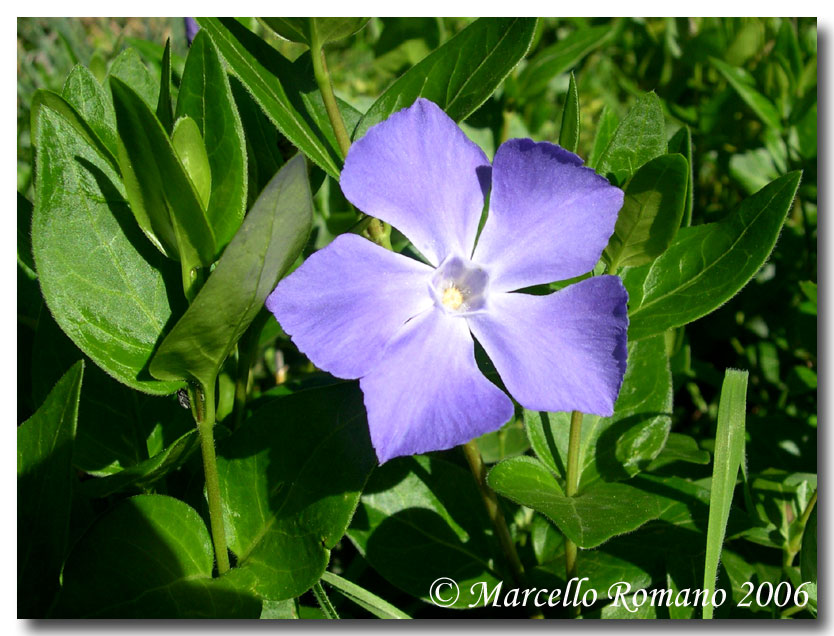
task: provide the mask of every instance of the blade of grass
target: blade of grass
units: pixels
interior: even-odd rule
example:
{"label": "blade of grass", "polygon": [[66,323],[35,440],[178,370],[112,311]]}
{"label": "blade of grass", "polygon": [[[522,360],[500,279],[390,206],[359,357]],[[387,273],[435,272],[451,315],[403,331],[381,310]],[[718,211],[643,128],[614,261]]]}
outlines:
{"label": "blade of grass", "polygon": [[330,572],[324,572],[321,579],[337,590],[347,598],[380,618],[387,619],[410,619],[410,616],[376,595],[350,581]]}
{"label": "blade of grass", "polygon": [[725,374],[719,406],[713,465],[703,587],[707,592],[707,603],[703,609],[703,619],[711,619],[713,615],[712,596],[714,592],[718,565],[720,559],[729,513],[739,469],[744,458],[746,392],[748,375],[747,371],[728,369]]}

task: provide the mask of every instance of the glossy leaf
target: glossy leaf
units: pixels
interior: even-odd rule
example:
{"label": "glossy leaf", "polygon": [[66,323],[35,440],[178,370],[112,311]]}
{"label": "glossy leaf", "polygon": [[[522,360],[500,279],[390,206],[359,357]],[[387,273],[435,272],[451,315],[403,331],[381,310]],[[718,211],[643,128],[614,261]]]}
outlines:
{"label": "glossy leaf", "polygon": [[596,169],[597,165],[602,154],[608,146],[619,125],[619,120],[614,112],[606,105],[604,105],[598,119],[594,141],[587,163],[589,167]]}
{"label": "glossy leaf", "polygon": [[360,121],[352,137],[357,140],[373,125],[385,119],[391,114],[411,105],[419,96],[433,101],[456,121],[461,121],[474,112],[495,90],[526,53],[534,35],[536,19],[526,18],[480,18],[452,38],[396,80],[374,103]]}
{"label": "glossy leaf", "polygon": [[689,167],[683,156],[678,154],[666,154],[651,160],[639,169],[626,186],[623,206],[618,215],[614,231],[604,252],[603,256],[610,266],[608,272],[615,273],[619,267],[632,267],[651,262],[668,248],[681,224],[685,209]]}
{"label": "glossy leaf", "polygon": [[560,128],[559,145],[568,150],[575,153],[578,147],[580,131],[580,111],[578,93],[575,77],[571,71],[568,89],[565,100]]}
{"label": "glossy leaf", "polygon": [[342,383],[307,391],[270,401],[230,437],[218,445],[218,465],[229,547],[237,555],[238,565],[224,578],[255,590],[262,598],[274,601],[298,596],[319,580],[328,563],[330,551],[342,537],[355,509],[364,484],[376,461],[370,442],[360,391],[355,383]]}
{"label": "glossy leaf", "polygon": [[[231,72],[236,75],[280,132],[328,174],[338,180],[342,162],[340,151],[314,78],[308,52],[292,62],[232,18],[199,18],[198,23],[209,34],[228,65]],[[348,130],[353,129],[360,115],[344,102],[338,102]]]}
{"label": "glossy leaf", "polygon": [[62,590],[59,603],[52,616],[58,618],[255,618],[261,614],[261,602],[250,590],[235,588],[226,577],[212,578],[214,559],[211,540],[204,521],[194,509],[178,499],[161,495],[141,495],[126,500],[99,518],[74,547],[64,567]]}
{"label": "glossy leaf", "polygon": [[322,579],[346,597],[376,616],[385,619],[410,619],[408,615],[376,595],[346,579],[330,572],[323,572]]}
{"label": "glossy leaf", "polygon": [[[190,412],[179,405],[175,397],[138,394],[132,389],[116,381],[95,365],[86,365],[79,409],[81,413],[73,450],[73,467],[92,475],[103,476],[111,475],[136,465],[161,452],[195,426]],[[84,354],[64,335],[45,307],[39,315],[32,353],[32,376],[31,381],[33,401],[40,404],[54,383]]]}
{"label": "glossy leaf", "polygon": [[315,36],[321,46],[348,37],[359,31],[366,25],[370,18],[342,17],[294,17],[289,18],[263,17],[261,21],[278,35],[290,41],[311,45]]}
{"label": "glossy leaf", "polygon": [[150,240],[167,256],[180,259],[185,269],[211,265],[216,256],[217,246],[215,235],[197,194],[176,153],[166,132],[154,114],[133,89],[116,78],[110,78],[121,144],[119,160],[130,205],[138,223]]}
{"label": "glossy leaf", "polygon": [[298,256],[309,235],[312,219],[312,202],[304,159],[299,155],[285,165],[264,189],[222,257],[189,308],[160,345],[150,365],[151,374],[162,380],[194,380],[204,385],[213,384],[220,367],[258,312],[262,310],[265,299]]}
{"label": "glossy leaf", "polygon": [[167,132],[171,134],[174,123],[173,108],[171,94],[171,60],[170,37],[166,42],[161,63],[161,79],[157,106],[155,111],[158,119]]}
{"label": "glossy leaf", "polygon": [[236,109],[228,78],[216,48],[207,33],[198,32],[191,45],[185,65],[177,99],[176,114],[177,119],[187,116],[195,121],[204,142],[210,168],[211,195],[205,212],[215,233],[219,252],[227,245],[239,227],[246,211],[247,195],[246,145],[240,118]]}
{"label": "glossy leaf", "polygon": [[617,128],[601,155],[595,168],[601,175],[608,177],[612,175],[617,186],[623,184],[634,175],[640,167],[652,159],[666,153],[667,147],[664,117],[660,101],[655,92],[650,92],[639,97]]}
{"label": "glossy leaf", "polygon": [[552,520],[564,534],[581,548],[588,549],[593,548],[618,535],[633,531],[650,520],[658,518],[674,502],[641,486],[645,483],[650,486],[654,483],[643,477],[636,477],[628,483],[598,481],[574,497],[567,497],[553,475],[544,464],[533,458],[524,456],[509,459],[497,464],[488,474],[488,484],[499,494],[515,502],[540,512]]}
{"label": "glossy leaf", "polygon": [[500,552],[495,538],[489,533],[490,523],[471,474],[458,466],[433,456],[417,456],[392,460],[375,471],[368,483],[348,533],[349,537],[372,567],[389,582],[408,593],[430,603],[429,592],[432,582],[441,577],[452,577],[457,583],[461,594],[451,608],[464,609],[478,601],[478,587],[473,594],[471,587],[477,583],[485,581],[490,591],[503,577],[496,569],[494,556]]}
{"label": "glossy leaf", "polygon": [[87,497],[104,497],[117,492],[128,490],[140,490],[148,487],[180,466],[188,459],[199,446],[199,442],[196,430],[192,430],[183,435],[167,448],[153,456],[112,475],[86,480],[81,485],[80,491]]}
{"label": "glossy leaf", "polygon": [[112,169],[72,126],[51,109],[43,109],[36,134],[39,143],[35,206],[32,229],[33,251],[44,299],[60,327],[82,351],[108,373],[124,384],[141,391],[158,394],[172,393],[181,386],[181,382],[158,382],[147,373],[147,364],[172,315],[172,307],[166,291],[180,279],[161,255],[151,248],[138,230],[126,204],[118,178]]}
{"label": "glossy leaf", "polygon": [[[579,462],[580,493],[590,484],[602,478],[608,481],[628,478],[643,470],[663,449],[671,424],[672,396],[672,378],[662,335],[647,340],[629,343],[626,373],[613,416],[605,418],[587,414],[583,416]],[[525,423],[531,444],[539,458],[553,472],[564,480],[566,471],[570,424],[570,413],[539,413],[525,410]]]}
{"label": "glossy leaf", "polygon": [[17,428],[17,566],[18,618],[43,617],[59,587],[59,576],[67,548],[73,481],[72,458],[84,364],[79,360],[57,383],[35,414]]}
{"label": "glossy leaf", "polygon": [[105,87],[106,89],[111,79],[115,77],[132,88],[142,99],[148,107],[154,111],[157,105],[159,84],[153,78],[136,50],[132,48],[127,48],[119,54],[110,66]]}
{"label": "glossy leaf", "polygon": [[[40,128],[38,120],[43,110],[47,109],[59,114],[64,121],[73,127],[75,132],[83,141],[97,152],[110,166],[119,175],[118,161],[116,157],[98,135],[94,129],[90,126],[76,109],[65,99],[56,93],[45,90],[39,90],[33,95],[31,109],[31,125],[32,131],[36,131]],[[39,138],[35,137],[35,145],[37,146]]]}
{"label": "glossy leaf", "polygon": [[574,32],[545,49],[535,55],[530,62],[519,74],[518,81],[520,94],[527,99],[534,97],[543,92],[552,78],[572,68],[583,58],[606,41],[611,31],[611,27],[606,25],[582,28]]}
{"label": "glossy leaf", "polygon": [[108,150],[114,161],[117,155],[118,141],[115,114],[110,97],[92,73],[85,67],[81,65],[76,65],[67,78],[61,94],[68,103],[72,105]]}
{"label": "glossy leaf", "polygon": [[766,126],[778,132],[782,130],[781,118],[775,105],[757,90],[755,86],[755,81],[751,75],[742,68],[734,66],[715,58],[710,58],[711,63],[724,77],[736,92],[761,120]]}
{"label": "glossy leaf", "polygon": [[798,188],[801,172],[792,172],[778,179],[744,201],[738,209],[721,222],[681,229],[669,249],[652,263],[626,270],[622,276],[629,294],[629,340],[638,340],[693,321],[715,310],[735,294],[752,278],[767,259],[775,243]]}
{"label": "glossy leaf", "polygon": [[194,120],[186,116],[177,120],[171,138],[173,148],[192,184],[204,209],[207,208],[211,194],[212,176],[209,160],[200,130]]}
{"label": "glossy leaf", "polygon": [[682,227],[690,227],[692,220],[692,215],[694,203],[694,168],[692,154],[692,145],[691,132],[689,126],[682,126],[668,142],[668,152],[682,155],[687,161],[689,172],[689,177],[687,181],[686,194],[686,201],[682,223]]}
{"label": "glossy leaf", "polygon": [[[739,469],[744,460],[745,421],[747,382],[748,372],[731,369],[727,369],[722,387],[717,425],[711,487],[710,506],[705,558],[703,588],[712,592],[715,588],[715,580]],[[703,609],[705,619],[713,618],[713,604],[707,604]]]}

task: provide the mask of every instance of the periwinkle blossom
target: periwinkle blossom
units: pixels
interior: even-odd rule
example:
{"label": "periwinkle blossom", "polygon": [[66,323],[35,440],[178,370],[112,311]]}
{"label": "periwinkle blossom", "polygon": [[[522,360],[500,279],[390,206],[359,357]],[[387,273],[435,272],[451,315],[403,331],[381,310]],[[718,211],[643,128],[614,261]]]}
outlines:
{"label": "periwinkle blossom", "polygon": [[[429,264],[387,250],[355,234],[341,235],[278,284],[266,303],[295,344],[315,365],[339,378],[360,379],[372,442],[381,463],[394,457],[450,448],[502,427],[514,415],[513,403],[505,393],[483,375],[476,364],[473,337],[482,345],[511,396],[525,408],[544,411],[577,411],[611,416],[626,367],[627,294],[618,276],[593,276],[544,296],[518,292],[522,289],[579,276],[593,270],[613,230],[624,193],[581,163],[580,157],[553,144],[515,138],[499,146],[491,166],[486,156],[436,104],[420,99],[372,128],[350,148],[339,183],[345,195],[358,209],[391,224],[406,236]],[[488,193],[489,210],[480,236],[477,231]]]}

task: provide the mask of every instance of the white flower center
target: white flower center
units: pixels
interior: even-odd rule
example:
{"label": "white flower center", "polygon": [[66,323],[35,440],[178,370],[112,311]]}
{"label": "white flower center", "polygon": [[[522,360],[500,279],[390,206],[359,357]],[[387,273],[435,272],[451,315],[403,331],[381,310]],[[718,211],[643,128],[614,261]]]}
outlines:
{"label": "white flower center", "polygon": [[450,256],[439,265],[432,278],[430,291],[438,306],[452,314],[461,314],[479,310],[485,307],[488,288],[488,276],[485,270],[468,260],[455,256]]}

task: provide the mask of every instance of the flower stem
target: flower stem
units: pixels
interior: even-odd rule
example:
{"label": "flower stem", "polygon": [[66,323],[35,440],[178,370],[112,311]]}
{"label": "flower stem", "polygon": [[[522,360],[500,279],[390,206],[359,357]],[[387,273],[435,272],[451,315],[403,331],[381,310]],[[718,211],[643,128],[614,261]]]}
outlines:
{"label": "flower stem", "polygon": [[323,48],[319,39],[315,20],[311,20],[311,40],[310,44],[314,75],[323,99],[326,111],[337,140],[342,157],[346,157],[351,143],[350,138],[337,104]]}
{"label": "flower stem", "polygon": [[235,385],[233,426],[235,430],[242,424],[245,414],[249,388],[251,367],[257,351],[261,332],[266,324],[270,315],[266,310],[261,310],[251,324],[245,335],[238,344],[238,356]]}
{"label": "flower stem", "polygon": [[[566,495],[572,497],[577,494],[579,481],[579,458],[581,439],[581,431],[583,414],[578,411],[572,411],[571,417],[567,463],[566,488]],[[569,581],[577,575],[577,545],[565,535],[565,556],[566,580]]]}
{"label": "flower stem", "polygon": [[489,488],[486,482],[486,469],[476,441],[473,439],[462,446],[465,455],[475,479],[489,517],[496,531],[501,546],[512,572],[513,576],[518,584],[523,584],[524,572],[523,567],[517,553],[507,525],[495,492]]}
{"label": "flower stem", "polygon": [[200,438],[212,536],[217,561],[218,573],[222,574],[228,571],[230,567],[222,513],[222,506],[213,431],[215,423],[215,380],[201,387],[189,389],[192,408]]}

